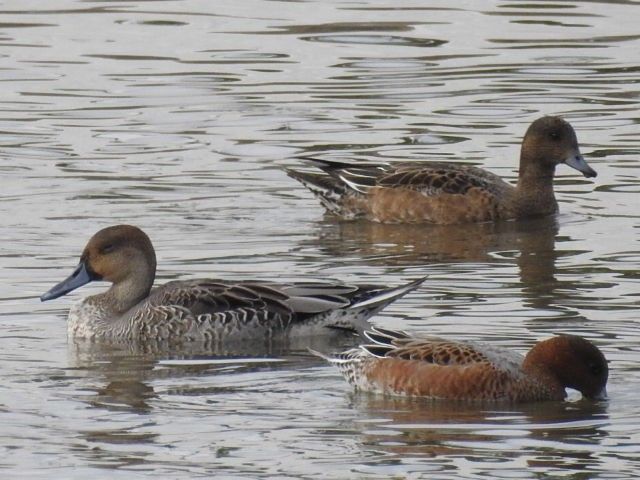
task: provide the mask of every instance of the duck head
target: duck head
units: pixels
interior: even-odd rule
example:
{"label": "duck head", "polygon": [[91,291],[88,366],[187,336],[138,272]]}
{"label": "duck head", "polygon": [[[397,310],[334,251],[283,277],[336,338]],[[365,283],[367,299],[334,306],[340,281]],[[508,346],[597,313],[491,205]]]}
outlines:
{"label": "duck head", "polygon": [[600,400],[607,398],[606,386],[608,378],[608,366],[607,361],[602,352],[593,344],[584,338],[573,335],[561,335],[538,343],[529,353],[525,359],[523,366],[525,370],[535,371],[552,377],[564,388],[572,388],[581,392],[585,398]]}
{"label": "duck head", "polygon": [[557,164],[565,164],[579,171],[588,178],[597,176],[597,172],[589,166],[580,152],[576,135],[574,129],[568,122],[557,116],[545,116],[533,122],[527,130],[522,144],[520,172],[536,169],[553,172]]}
{"label": "duck head", "polygon": [[40,297],[42,302],[60,297],[94,280],[102,280],[110,282],[115,285],[122,285],[127,283],[136,284],[136,290],[146,290],[145,295],[148,294],[155,276],[156,262],[155,252],[148,236],[140,229],[134,226],[126,225],[116,225],[100,230],[90,239],[83,252],[78,265],[70,276],[49,290]]}

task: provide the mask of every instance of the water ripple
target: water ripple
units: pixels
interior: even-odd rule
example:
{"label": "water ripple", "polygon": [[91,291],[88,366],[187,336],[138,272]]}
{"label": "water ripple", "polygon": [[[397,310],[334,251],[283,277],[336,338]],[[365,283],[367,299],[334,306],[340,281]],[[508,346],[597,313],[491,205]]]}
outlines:
{"label": "water ripple", "polygon": [[[3,57],[0,113],[1,231],[0,333],[3,341],[1,394],[3,477],[191,478],[195,476],[249,478],[427,477],[452,478],[550,477],[635,478],[640,441],[636,387],[639,380],[638,287],[638,109],[637,2],[514,2],[450,4],[291,2],[133,2],[93,5],[64,0],[54,7],[36,2],[3,8],[0,29]],[[417,333],[484,341],[525,353],[537,340],[559,333],[581,334],[595,342],[610,360],[609,402],[582,402],[574,391],[567,402],[530,406],[469,406],[354,394],[333,369],[306,352],[310,343],[233,345],[214,351],[194,345],[178,350],[161,345],[80,345],[66,340],[65,319],[71,300],[103,290],[104,284],[89,286],[55,303],[40,304],[38,296],[71,272],[88,237],[98,228],[121,222],[137,224],[150,233],[158,254],[158,281],[203,277],[297,280],[313,278],[393,285],[428,274],[425,286],[375,317],[374,323]],[[514,183],[521,139],[530,121],[544,114],[563,114],[575,126],[582,153],[600,174],[592,181],[561,165],[554,185],[561,212],[556,218],[458,227],[393,226],[339,221],[324,214],[316,199],[281,170],[301,163],[297,155],[313,154],[343,160],[450,160],[484,167]],[[352,346],[357,339],[348,336],[311,345],[326,353]]]}

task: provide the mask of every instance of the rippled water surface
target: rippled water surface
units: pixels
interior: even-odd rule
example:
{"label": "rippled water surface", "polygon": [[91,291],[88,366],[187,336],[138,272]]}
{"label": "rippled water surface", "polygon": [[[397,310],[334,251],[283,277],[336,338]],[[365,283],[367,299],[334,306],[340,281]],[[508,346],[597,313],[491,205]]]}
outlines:
{"label": "rippled water surface", "polygon": [[[0,2],[0,241],[0,416],[2,420],[0,476],[4,478],[453,478],[628,478],[640,476],[640,342],[639,303],[640,153],[640,4],[632,1],[257,1],[24,1]],[[426,285],[373,319],[379,325],[463,339],[484,340],[525,352],[537,339],[565,331],[592,338],[610,360],[609,402],[585,402],[573,391],[570,402],[516,407],[474,407],[353,394],[337,373],[297,344],[250,352],[161,351],[150,347],[77,344],[66,339],[65,317],[71,300],[105,288],[100,283],[44,305],[37,296],[70,273],[87,239],[100,227],[125,222],[142,226],[154,240],[159,260],[159,281],[205,276],[233,279],[315,278],[394,285],[427,274]],[[438,228],[342,223],[324,215],[317,201],[281,169],[299,164],[298,155],[311,154],[358,159],[445,159],[472,162],[514,180],[520,139],[529,123],[542,114],[562,114],[575,126],[583,153],[600,175],[592,181],[561,165],[555,183],[561,212],[556,218],[507,224]],[[313,345],[330,352],[353,341],[338,343]]]}

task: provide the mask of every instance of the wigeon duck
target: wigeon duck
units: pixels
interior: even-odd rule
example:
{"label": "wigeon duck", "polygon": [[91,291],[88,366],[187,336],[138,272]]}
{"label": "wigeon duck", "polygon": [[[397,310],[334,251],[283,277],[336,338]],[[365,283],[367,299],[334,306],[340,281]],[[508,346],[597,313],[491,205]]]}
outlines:
{"label": "wigeon duck", "polygon": [[364,333],[373,344],[360,346],[332,357],[311,351],[337,366],[348,382],[359,390],[395,395],[414,396],[451,400],[524,402],[566,399],[566,387],[579,390],[583,396],[592,399],[605,399],[608,367],[605,357],[597,347],[583,338],[571,335],[561,335],[537,343],[525,356],[487,344],[455,342],[434,338],[413,338],[403,332],[374,328]]}
{"label": "wigeon duck", "polygon": [[368,318],[390,303],[416,288],[423,282],[423,278],[399,287],[389,289],[366,286],[314,283],[231,282],[211,279],[172,281],[152,289],[156,271],[156,257],[150,238],[136,226],[118,225],[100,230],[90,239],[81,256],[79,264],[70,276],[41,296],[42,301],[54,299],[94,280],[103,280],[113,283],[106,292],[85,298],[71,308],[69,314],[68,331],[71,336],[95,339],[152,340],[190,340],[216,342],[229,339],[270,338],[280,335],[300,336],[327,333],[336,329],[363,330]]}
{"label": "wigeon duck", "polygon": [[307,158],[324,173],[312,173],[288,169],[288,174],[305,185],[317,196],[328,211],[345,219],[363,218],[382,223],[419,223],[452,224],[524,218],[554,214],[558,209],[553,190],[553,181],[556,165],[564,163],[583,173],[584,177],[594,177],[598,174],[588,165],[580,153],[575,132],[569,123],[558,117],[547,116],[534,121],[528,129],[522,142],[518,182],[515,187],[484,169],[457,163],[435,162],[366,163],[349,163]]}

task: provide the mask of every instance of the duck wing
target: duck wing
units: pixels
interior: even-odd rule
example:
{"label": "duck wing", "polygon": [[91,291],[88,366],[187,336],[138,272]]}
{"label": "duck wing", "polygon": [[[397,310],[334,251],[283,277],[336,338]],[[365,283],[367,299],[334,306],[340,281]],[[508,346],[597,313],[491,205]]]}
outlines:
{"label": "duck wing", "polygon": [[446,366],[459,366],[483,363],[489,364],[495,369],[506,371],[512,373],[519,372],[523,361],[523,355],[507,350],[498,348],[490,344],[478,342],[457,342],[434,337],[426,338],[420,338],[410,337],[405,333],[373,327],[370,331],[365,332],[365,336],[374,344],[360,346],[363,350],[373,356],[380,358],[392,358],[422,362],[433,365]]}
{"label": "duck wing", "polygon": [[386,172],[377,179],[376,185],[385,188],[401,188],[416,191],[428,196],[435,196],[443,193],[465,195],[470,189],[474,188],[493,193],[510,186],[499,177],[487,171],[477,167],[461,164],[442,162],[413,162],[399,164]]}
{"label": "duck wing", "polygon": [[498,176],[481,168],[460,163],[446,162],[432,162],[352,163],[315,159],[306,159],[312,160],[314,165],[352,190],[361,193],[367,193],[372,187],[395,188],[401,188],[416,191],[428,196],[435,196],[445,193],[463,195],[473,188],[478,188],[493,193],[513,187]]}
{"label": "duck wing", "polygon": [[281,285],[263,282],[243,282],[233,283],[204,279],[170,282],[153,291],[148,300],[151,305],[173,305],[187,308],[195,316],[206,314],[251,310],[284,317],[311,315],[349,305],[349,300],[346,296],[356,291],[357,287],[314,284]]}
{"label": "duck wing", "polygon": [[239,282],[235,283],[206,279],[170,282],[152,291],[144,304],[135,310],[136,320],[145,331],[151,332],[160,325],[174,335],[179,331],[192,331],[194,336],[217,338],[225,335],[252,336],[258,337],[263,334],[282,333],[296,327],[304,327],[296,334],[305,335],[305,328],[327,327],[333,329],[361,331],[369,327],[367,319],[389,304],[415,289],[423,282],[423,277],[406,284],[391,288],[370,286],[359,286],[311,282],[280,284],[265,282]]}

